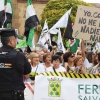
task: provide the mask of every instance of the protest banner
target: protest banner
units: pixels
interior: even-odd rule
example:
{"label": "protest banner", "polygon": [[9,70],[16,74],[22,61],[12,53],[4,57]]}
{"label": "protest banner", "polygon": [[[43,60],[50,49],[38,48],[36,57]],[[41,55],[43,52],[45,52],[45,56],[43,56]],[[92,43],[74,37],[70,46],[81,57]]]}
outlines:
{"label": "protest banner", "polygon": [[[92,74],[74,74],[72,73],[66,74],[58,72],[57,71],[57,75],[53,72],[49,72],[47,73],[43,73],[38,76],[36,76],[35,85],[34,100],[100,100],[100,75],[96,76]],[[57,76],[58,75],[60,76]]]}
{"label": "protest banner", "polygon": [[24,94],[25,100],[34,100],[34,85],[31,85],[30,82],[24,82],[24,83],[26,87],[24,91]]}
{"label": "protest banner", "polygon": [[89,7],[85,6],[79,6],[77,12],[75,23],[73,33],[73,38],[77,38],[82,39],[83,37],[84,40],[88,40],[100,42],[100,9],[98,8]]}

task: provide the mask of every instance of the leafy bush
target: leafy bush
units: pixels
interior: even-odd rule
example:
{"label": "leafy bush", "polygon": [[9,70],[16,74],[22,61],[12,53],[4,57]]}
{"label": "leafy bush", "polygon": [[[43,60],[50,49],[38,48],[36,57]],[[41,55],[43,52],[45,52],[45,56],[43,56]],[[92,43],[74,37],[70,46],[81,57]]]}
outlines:
{"label": "leafy bush", "polygon": [[93,5],[92,5],[80,0],[50,0],[47,4],[43,11],[41,16],[42,18],[41,23],[43,27],[43,25],[45,20],[47,20],[49,27],[50,28],[60,19],[63,14],[64,16],[64,12],[65,14],[72,6],[71,17],[73,23],[74,23],[77,10],[78,6],[81,5],[93,7]]}
{"label": "leafy bush", "polygon": [[[50,29],[61,17],[62,16],[72,7],[71,16],[70,14],[72,22],[74,23],[77,11],[78,6],[81,5],[92,7],[94,7],[94,6],[81,0],[50,0],[47,4],[42,13],[41,16],[42,20],[41,18],[41,25],[43,26],[45,20],[47,20],[47,22]],[[62,34],[62,38],[63,37],[65,30],[66,29],[61,29]],[[68,39],[63,38],[63,39],[64,45]]]}

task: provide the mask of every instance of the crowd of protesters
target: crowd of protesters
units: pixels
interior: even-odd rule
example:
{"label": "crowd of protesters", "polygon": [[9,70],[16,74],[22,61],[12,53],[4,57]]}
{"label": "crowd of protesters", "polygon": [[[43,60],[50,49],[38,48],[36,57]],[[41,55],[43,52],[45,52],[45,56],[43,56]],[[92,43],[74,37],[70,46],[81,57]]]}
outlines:
{"label": "crowd of protesters", "polygon": [[79,51],[78,49],[76,53],[72,53],[69,49],[66,53],[62,53],[64,52],[58,50],[57,45],[50,46],[50,45],[47,40],[48,47],[49,46],[47,50],[45,47],[41,49],[33,50],[31,53],[27,54],[26,55],[27,58],[31,65],[32,69],[31,68],[31,73],[29,75],[25,76],[24,77],[24,81],[29,82],[36,79],[35,78],[36,73],[51,72],[61,72],[72,73],[85,74],[89,73],[87,74],[93,74],[98,75],[100,72],[100,63],[99,65],[100,59],[100,53],[89,52],[85,50],[84,41],[83,39],[81,42],[81,48]]}

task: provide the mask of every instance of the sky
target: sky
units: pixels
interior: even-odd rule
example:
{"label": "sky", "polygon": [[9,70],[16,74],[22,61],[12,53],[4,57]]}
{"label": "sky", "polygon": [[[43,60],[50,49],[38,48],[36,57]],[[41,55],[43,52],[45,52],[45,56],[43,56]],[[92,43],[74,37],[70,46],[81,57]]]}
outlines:
{"label": "sky", "polygon": [[100,0],[82,0],[88,3],[100,3]]}

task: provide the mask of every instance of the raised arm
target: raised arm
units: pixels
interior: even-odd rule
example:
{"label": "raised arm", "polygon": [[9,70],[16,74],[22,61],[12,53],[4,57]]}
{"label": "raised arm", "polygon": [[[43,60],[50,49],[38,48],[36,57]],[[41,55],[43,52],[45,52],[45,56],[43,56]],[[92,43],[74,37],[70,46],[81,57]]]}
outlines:
{"label": "raised arm", "polygon": [[86,56],[85,53],[84,44],[84,40],[82,38],[81,47],[82,51],[82,55],[85,61]]}

